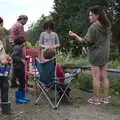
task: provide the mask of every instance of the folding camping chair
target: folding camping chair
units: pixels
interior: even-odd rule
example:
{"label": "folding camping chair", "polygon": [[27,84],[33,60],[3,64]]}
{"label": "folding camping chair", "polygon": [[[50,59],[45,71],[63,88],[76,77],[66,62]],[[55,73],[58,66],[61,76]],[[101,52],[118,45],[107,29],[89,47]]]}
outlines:
{"label": "folding camping chair", "polygon": [[[55,58],[45,62],[41,62],[40,60],[36,59],[35,60],[35,65],[39,73],[39,78],[37,75],[36,83],[38,86],[41,92],[40,93],[35,102],[36,105],[43,96],[44,96],[52,107],[53,109],[57,109],[60,103],[64,96],[66,96],[67,99],[69,99],[69,97],[66,93],[66,92],[70,86],[72,80],[75,79],[76,73],[77,71],[78,73],[80,69],[73,73],[68,77],[66,78],[56,78],[56,74],[55,76],[56,70],[55,72],[56,66],[56,60]],[[61,79],[68,79],[69,81],[69,82],[66,86],[64,90],[61,86],[61,83],[58,81]],[[59,89],[63,92],[59,98],[58,97],[59,92],[58,89]],[[51,94],[53,90],[54,93],[52,97],[54,98],[51,98],[50,94]]]}

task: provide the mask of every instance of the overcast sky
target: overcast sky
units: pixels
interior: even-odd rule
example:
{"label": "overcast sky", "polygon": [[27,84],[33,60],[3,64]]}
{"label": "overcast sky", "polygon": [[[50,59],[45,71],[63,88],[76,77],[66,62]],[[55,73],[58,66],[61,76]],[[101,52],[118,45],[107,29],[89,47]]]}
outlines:
{"label": "overcast sky", "polygon": [[29,18],[28,22],[25,27],[26,30],[28,27],[31,23],[36,21],[42,14],[47,15],[49,15],[49,12],[53,10],[52,7],[53,9],[53,1],[55,0],[0,0],[0,15],[4,20],[4,28],[5,26],[8,30],[16,21],[16,20],[20,14],[26,14]]}

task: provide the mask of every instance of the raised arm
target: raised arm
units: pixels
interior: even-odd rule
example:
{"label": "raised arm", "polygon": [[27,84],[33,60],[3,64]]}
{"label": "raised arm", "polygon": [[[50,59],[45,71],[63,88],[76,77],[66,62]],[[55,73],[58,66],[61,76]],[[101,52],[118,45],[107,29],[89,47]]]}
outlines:
{"label": "raised arm", "polygon": [[83,38],[78,35],[75,33],[71,31],[69,31],[69,36],[74,37],[80,41],[82,41]]}

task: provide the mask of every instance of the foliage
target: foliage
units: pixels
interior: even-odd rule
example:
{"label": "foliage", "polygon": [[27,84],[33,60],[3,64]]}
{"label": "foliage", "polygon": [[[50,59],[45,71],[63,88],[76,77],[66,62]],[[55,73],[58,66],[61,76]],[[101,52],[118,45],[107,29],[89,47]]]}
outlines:
{"label": "foliage", "polygon": [[92,89],[92,78],[90,73],[88,72],[89,73],[85,72],[82,72],[82,74],[81,72],[77,78],[78,79],[73,82],[74,87],[80,89],[84,90],[88,90]]}
{"label": "foliage", "polygon": [[94,5],[100,5],[104,7],[105,6],[108,4],[106,0],[92,0],[94,1],[84,0],[54,0],[54,10],[51,15],[52,15],[53,19],[55,22],[57,27],[56,28],[58,29],[56,29],[59,34],[61,42],[61,46],[63,51],[68,51],[72,49],[72,53],[76,56],[79,56],[77,55],[82,54],[82,47],[83,45],[75,41],[70,44],[72,42],[69,42],[75,38],[68,37],[68,31],[71,30],[81,35],[82,36],[84,36],[87,31],[88,25],[89,25],[87,12],[89,7],[93,6]]}
{"label": "foliage", "polygon": [[119,81],[120,83],[120,78],[117,78],[113,77],[115,78],[111,77],[110,79],[111,85],[111,93],[116,95],[120,95],[120,86]]}
{"label": "foliage", "polygon": [[119,55],[120,57],[120,40],[119,42],[120,36],[120,26],[119,28],[120,24],[120,0],[108,0],[108,5],[107,12],[109,13],[109,17],[111,18],[112,25],[112,29],[113,37],[111,43],[111,59],[114,59],[118,57]]}
{"label": "foliage", "polygon": [[118,59],[119,60],[115,59],[117,60],[111,60],[109,63],[109,67],[115,69],[120,69],[120,60]]}
{"label": "foliage", "polygon": [[[57,31],[59,34],[62,46],[62,50],[65,51],[65,50],[67,51],[72,48],[72,54],[76,56],[77,56],[80,54],[82,54],[82,47],[83,45],[75,41],[70,44],[71,43],[70,41],[74,39],[68,36],[68,32],[69,30],[73,30],[74,31],[82,36],[84,36],[87,31],[87,29],[89,25],[87,13],[88,8],[94,5],[99,5],[104,8],[104,9],[107,13],[107,14],[111,21],[113,26],[112,30],[113,34],[113,38],[111,44],[111,59],[113,59],[117,58],[120,54],[120,41],[119,43],[120,35],[120,21],[120,1],[118,0],[95,0],[91,1],[87,0],[54,0],[54,12],[51,14],[55,22],[57,27]],[[117,49],[114,49],[115,48]]]}
{"label": "foliage", "polygon": [[120,35],[120,12],[120,0],[91,0],[93,1],[87,0],[54,0],[53,13],[52,11],[50,16],[46,16],[42,15],[38,20],[29,27],[29,32],[28,30],[29,35],[29,39],[32,43],[32,45],[36,43],[39,39],[40,34],[43,30],[43,25],[45,21],[49,19],[53,19],[55,23],[55,30],[58,34],[60,39],[61,46],[61,50],[65,52],[66,53],[71,50],[71,54],[78,57],[81,54],[83,54],[83,50],[82,47],[85,46],[86,49],[86,47],[85,45],[81,44],[68,35],[68,31],[71,30],[77,33],[82,36],[83,36],[86,34],[89,23],[87,12],[88,12],[88,8],[94,5],[99,5],[102,7],[103,7],[111,21],[113,27],[112,28],[113,38],[111,42],[111,59],[116,59],[119,55],[120,57],[120,41],[119,43]]}
{"label": "foliage", "polygon": [[[79,66],[89,66],[89,64],[87,58],[88,57],[81,57],[83,56],[78,57],[74,58],[76,57],[72,57],[70,52],[67,54],[60,52],[59,52],[57,56],[57,63],[66,64],[77,64]],[[76,88],[85,90],[93,88],[92,87],[92,77],[90,72],[86,72],[82,71],[84,72],[78,74],[80,75],[77,78],[77,80],[73,81],[73,86]],[[120,86],[119,81],[120,83],[120,78],[113,76],[115,77],[109,76],[110,82],[111,87],[110,85],[111,96],[112,95],[116,95],[116,96],[120,94]],[[109,62],[109,68],[116,69],[120,69],[120,61],[118,60],[114,60],[113,62],[113,60]]]}
{"label": "foliage", "polygon": [[30,49],[32,49],[36,47],[33,45],[31,45],[33,44],[29,41],[26,42],[26,47]]}
{"label": "foliage", "polygon": [[[71,52],[70,52],[66,54],[60,51],[59,53],[58,51],[57,59],[57,63],[64,64],[75,64],[79,66],[79,67],[82,66],[89,66],[88,60],[87,57],[81,57],[83,56],[77,57],[72,57]],[[82,71],[82,72],[78,74],[77,79],[73,81],[72,87],[77,89],[81,89],[86,91],[91,92],[92,88],[92,77],[90,72],[88,71]],[[112,95],[112,99],[113,103],[115,103],[120,104],[120,102],[118,102],[118,100],[120,93],[120,78],[116,77],[109,76],[110,84],[110,95]],[[120,61],[118,60],[113,61],[113,60],[109,62],[109,68],[113,68],[120,69]],[[33,85],[34,79],[34,78],[30,78],[32,79],[30,80]]]}
{"label": "foliage", "polygon": [[87,57],[83,57],[83,56],[76,57],[74,58],[71,53],[71,51],[70,51],[66,53],[59,51],[58,50],[57,59],[57,63],[66,64],[75,64],[79,66],[89,66],[89,63]]}

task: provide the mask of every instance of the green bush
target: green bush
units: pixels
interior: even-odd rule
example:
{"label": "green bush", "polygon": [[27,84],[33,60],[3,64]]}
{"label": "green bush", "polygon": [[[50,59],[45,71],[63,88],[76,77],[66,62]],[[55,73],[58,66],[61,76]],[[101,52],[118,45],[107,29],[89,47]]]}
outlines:
{"label": "green bush", "polygon": [[120,95],[120,83],[119,85],[120,81],[120,78],[115,78],[111,77],[110,80],[110,86],[111,90],[110,88],[111,94],[117,95]]}
{"label": "green bush", "polygon": [[120,69],[120,60],[119,59],[117,60],[117,59],[113,61],[112,59],[109,63],[109,67],[111,68]]}
{"label": "green bush", "polygon": [[[75,57],[73,58],[71,54],[71,52],[70,52],[66,54],[62,53],[63,52],[58,52],[57,59],[57,63],[66,64],[75,64],[79,66],[89,66],[88,58],[86,57],[78,56],[80,57]],[[92,87],[92,81],[91,83],[92,78],[90,73],[88,73],[84,72],[80,73],[77,80],[73,82],[75,87],[85,89],[91,89]],[[111,86],[111,93],[114,94],[120,94],[120,86],[119,82],[120,84],[120,79],[118,78],[110,78]],[[111,68],[115,68],[120,69],[120,61],[118,60],[114,60],[116,61],[110,61],[109,63],[109,67]]]}
{"label": "green bush", "polygon": [[75,57],[72,56],[71,51],[67,53],[62,53],[64,52],[59,51],[57,55],[57,63],[64,64],[75,64],[79,66],[89,66],[88,58],[86,57],[81,56]]}
{"label": "green bush", "polygon": [[89,73],[82,73],[84,72],[80,73],[77,79],[77,81],[76,79],[73,83],[73,86],[76,88],[86,90],[92,89],[92,81],[91,74]]}

